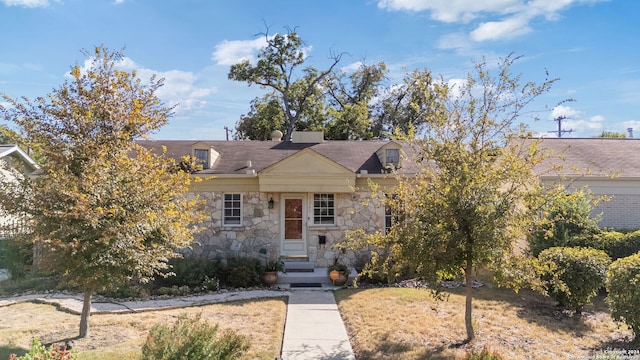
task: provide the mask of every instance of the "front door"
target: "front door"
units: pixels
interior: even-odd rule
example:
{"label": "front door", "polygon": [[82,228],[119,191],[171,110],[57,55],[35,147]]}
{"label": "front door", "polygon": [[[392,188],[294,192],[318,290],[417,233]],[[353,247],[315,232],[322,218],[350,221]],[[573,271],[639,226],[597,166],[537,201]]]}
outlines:
{"label": "front door", "polygon": [[281,254],[284,256],[307,256],[306,235],[306,197],[301,195],[283,195],[280,209],[281,217]]}

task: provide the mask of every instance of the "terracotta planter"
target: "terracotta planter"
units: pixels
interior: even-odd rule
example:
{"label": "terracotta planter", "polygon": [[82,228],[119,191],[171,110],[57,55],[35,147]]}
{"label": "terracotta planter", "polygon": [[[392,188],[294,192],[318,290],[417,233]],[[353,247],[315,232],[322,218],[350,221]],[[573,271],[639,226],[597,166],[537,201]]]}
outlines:
{"label": "terracotta planter", "polygon": [[334,270],[329,273],[330,280],[331,279],[332,280],[332,284],[335,286],[342,286],[346,284],[348,280],[348,276],[347,272]]}
{"label": "terracotta planter", "polygon": [[262,274],[262,280],[264,284],[269,286],[277,284],[278,280],[278,272],[276,271],[267,271]]}

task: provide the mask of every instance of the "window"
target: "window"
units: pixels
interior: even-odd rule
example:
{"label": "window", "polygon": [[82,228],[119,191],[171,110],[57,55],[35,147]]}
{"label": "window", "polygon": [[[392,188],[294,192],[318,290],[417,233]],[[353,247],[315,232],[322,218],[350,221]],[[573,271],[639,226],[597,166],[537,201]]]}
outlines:
{"label": "window", "polygon": [[[398,198],[397,197],[396,195],[384,195],[387,197],[387,201],[385,204],[385,213],[384,222],[385,220],[384,226],[385,234],[389,233],[390,230],[393,225],[398,222],[399,218],[393,211],[392,208],[391,204],[389,204],[389,201],[394,201]],[[391,199],[388,198],[391,197]]]}
{"label": "window", "polygon": [[241,218],[242,210],[242,198],[241,194],[224,194],[223,213],[223,225],[234,226],[240,226],[242,217]]}
{"label": "window", "polygon": [[194,149],[194,156],[198,165],[202,165],[203,169],[208,169],[209,167],[209,151],[205,149]]}
{"label": "window", "polygon": [[386,149],[385,154],[386,166],[391,166],[392,164],[394,168],[398,168],[399,167],[400,157],[400,150],[398,149]]}
{"label": "window", "polygon": [[314,224],[318,225],[329,224],[334,224],[335,212],[334,198],[334,194],[314,194]]}

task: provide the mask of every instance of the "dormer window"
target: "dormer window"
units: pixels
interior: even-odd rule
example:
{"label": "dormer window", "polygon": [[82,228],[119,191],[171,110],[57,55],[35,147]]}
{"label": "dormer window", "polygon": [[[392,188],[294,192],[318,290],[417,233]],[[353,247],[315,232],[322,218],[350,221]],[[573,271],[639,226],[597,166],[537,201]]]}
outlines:
{"label": "dormer window", "polygon": [[388,167],[399,168],[400,160],[400,150],[398,149],[386,149],[385,152],[386,167]]}
{"label": "dormer window", "polygon": [[202,166],[203,169],[208,169],[209,167],[209,150],[203,149],[194,149],[194,157],[196,158],[197,164]]}

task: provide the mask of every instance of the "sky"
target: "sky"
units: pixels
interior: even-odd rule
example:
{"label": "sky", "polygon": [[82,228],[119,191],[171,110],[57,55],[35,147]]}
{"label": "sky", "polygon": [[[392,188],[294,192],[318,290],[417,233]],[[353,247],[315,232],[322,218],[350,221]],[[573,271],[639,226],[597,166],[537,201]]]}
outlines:
{"label": "sky", "polygon": [[564,137],[591,137],[606,131],[627,133],[628,128],[634,128],[634,137],[640,137],[640,23],[640,0],[249,0],[0,0],[0,92],[14,98],[44,96],[62,85],[71,66],[86,64],[81,50],[103,45],[112,50],[124,49],[125,60],[121,65],[124,69],[137,71],[141,77],[155,74],[166,81],[157,94],[166,105],[178,105],[168,124],[150,137],[158,139],[225,140],[243,114],[248,113],[250,101],[268,90],[227,79],[230,66],[245,59],[253,60],[264,42],[264,34],[284,33],[293,28],[304,41],[308,52],[308,65],[321,70],[331,66],[331,55],[344,54],[338,66],[346,71],[362,63],[385,62],[389,70],[387,84],[400,83],[404,75],[416,69],[426,69],[448,81],[465,78],[475,62],[487,61],[490,67],[509,54],[521,56],[511,70],[525,81],[543,82],[547,75],[559,79],[550,91],[536,101],[521,118],[537,135],[554,137],[557,127],[556,118],[563,116]]}

